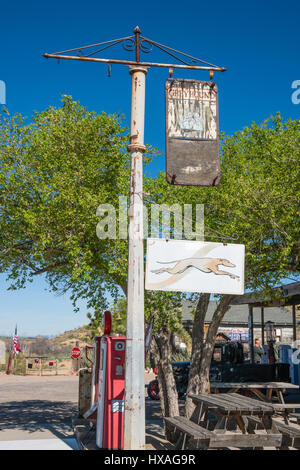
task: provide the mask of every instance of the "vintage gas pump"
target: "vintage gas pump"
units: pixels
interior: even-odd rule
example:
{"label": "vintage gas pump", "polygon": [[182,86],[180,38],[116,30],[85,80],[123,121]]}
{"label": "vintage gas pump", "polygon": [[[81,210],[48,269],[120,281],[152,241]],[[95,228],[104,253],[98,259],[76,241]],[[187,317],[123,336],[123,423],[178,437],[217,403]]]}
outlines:
{"label": "vintage gas pump", "polygon": [[124,405],[125,379],[125,359],[126,337],[122,336],[111,336],[111,316],[110,312],[105,312],[104,321],[104,334],[100,340],[100,360],[98,390],[97,423],[96,432],[96,443],[98,448],[109,449],[123,449]]}

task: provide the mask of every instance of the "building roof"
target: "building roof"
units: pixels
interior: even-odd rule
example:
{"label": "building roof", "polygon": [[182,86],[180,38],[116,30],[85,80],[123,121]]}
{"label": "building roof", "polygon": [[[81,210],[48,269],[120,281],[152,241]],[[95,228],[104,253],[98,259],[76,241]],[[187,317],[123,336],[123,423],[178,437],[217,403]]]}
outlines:
{"label": "building roof", "polygon": [[[248,326],[248,320],[249,310],[248,305],[242,304],[244,305],[232,305],[226,313],[220,325],[231,324],[242,325]],[[276,325],[287,326],[292,326],[292,312],[284,307],[268,307],[264,309],[264,322],[271,321],[275,322]],[[195,308],[197,303],[196,301],[192,302],[193,301],[184,300],[182,304],[182,322],[189,322],[193,321],[193,317],[192,313]],[[205,319],[206,322],[210,322],[217,305],[217,301],[210,301],[207,313]],[[253,307],[253,317],[254,325],[261,325],[261,307]]]}
{"label": "building roof", "polygon": [[233,301],[232,300],[232,305],[247,304],[253,304],[257,306],[261,306],[265,305],[276,306],[296,305],[300,303],[300,281],[280,286],[273,289],[274,294],[276,294],[276,298],[272,300],[266,298],[264,293],[259,291],[258,292],[246,293],[243,295],[235,297]]}

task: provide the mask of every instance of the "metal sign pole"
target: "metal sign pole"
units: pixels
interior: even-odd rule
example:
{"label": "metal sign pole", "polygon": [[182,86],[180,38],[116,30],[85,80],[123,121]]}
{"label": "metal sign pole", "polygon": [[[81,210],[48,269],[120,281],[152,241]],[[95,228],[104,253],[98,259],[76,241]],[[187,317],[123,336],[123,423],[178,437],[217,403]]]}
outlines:
{"label": "metal sign pole", "polygon": [[127,316],[126,337],[125,394],[124,439],[124,449],[131,450],[143,450],[145,445],[145,408],[144,385],[144,258],[143,235],[143,152],[145,151],[144,140],[145,90],[145,79],[148,69],[137,66],[130,69],[132,80],[131,111],[131,130],[129,150],[131,154],[131,172],[129,218],[129,243],[128,266],[128,285]]}
{"label": "metal sign pole", "polygon": [[[202,70],[209,71],[211,80],[215,71],[224,72],[226,69],[207,62],[154,41],[141,35],[141,30],[137,26],[134,31],[134,36],[128,36],[96,44],[49,54],[43,54],[45,58],[52,58],[68,60],[90,61],[111,64],[118,64],[129,66],[132,79],[131,106],[131,129],[130,144],[128,149],[131,154],[131,175],[130,190],[128,267],[127,308],[125,394],[124,450],[139,450],[145,447],[145,411],[144,388],[144,359],[145,355],[144,342],[144,260],[143,237],[143,154],[145,150],[144,141],[145,87],[145,79],[147,72],[147,67],[161,67],[168,68],[171,76],[174,68],[192,70]],[[136,56],[134,61],[93,57],[97,53],[119,44],[123,45],[124,50],[131,51],[135,50]],[[174,64],[151,62],[144,62],[140,60],[140,52],[149,53],[154,47],[174,58],[179,62]],[[66,53],[77,51],[77,55],[73,56],[66,55]]]}

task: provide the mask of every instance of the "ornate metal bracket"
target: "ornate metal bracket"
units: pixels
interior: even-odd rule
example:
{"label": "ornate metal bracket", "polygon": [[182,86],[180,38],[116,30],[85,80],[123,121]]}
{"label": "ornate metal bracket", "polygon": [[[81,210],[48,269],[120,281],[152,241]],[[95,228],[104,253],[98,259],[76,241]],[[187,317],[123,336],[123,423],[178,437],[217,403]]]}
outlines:
{"label": "ornate metal bracket", "polygon": [[[208,70],[212,73],[215,71],[225,72],[226,68],[215,65],[208,62],[159,43],[141,35],[141,29],[137,26],[134,30],[134,35],[120,38],[104,42],[48,54],[49,53],[42,54],[47,58],[86,60],[111,64],[113,63],[127,65],[139,65],[147,67],[155,66],[158,67],[167,67],[171,70],[175,68],[198,70]],[[124,50],[131,52],[135,51],[135,61],[110,59],[104,59],[94,56],[106,49],[121,44]],[[141,53],[148,54],[153,51],[154,47],[155,48],[167,54],[178,61],[178,63],[172,64],[165,64],[154,62],[141,62]],[[67,54],[71,52],[76,52],[75,57]]]}

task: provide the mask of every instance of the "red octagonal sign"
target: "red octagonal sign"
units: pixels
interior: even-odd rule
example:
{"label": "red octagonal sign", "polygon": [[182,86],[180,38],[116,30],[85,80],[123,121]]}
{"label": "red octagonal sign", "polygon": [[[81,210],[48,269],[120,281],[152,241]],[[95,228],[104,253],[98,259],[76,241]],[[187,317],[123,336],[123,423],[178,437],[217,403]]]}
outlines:
{"label": "red octagonal sign", "polygon": [[74,347],[71,352],[71,357],[74,359],[76,359],[80,357],[81,353],[80,348],[76,347]]}

